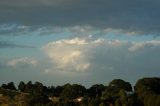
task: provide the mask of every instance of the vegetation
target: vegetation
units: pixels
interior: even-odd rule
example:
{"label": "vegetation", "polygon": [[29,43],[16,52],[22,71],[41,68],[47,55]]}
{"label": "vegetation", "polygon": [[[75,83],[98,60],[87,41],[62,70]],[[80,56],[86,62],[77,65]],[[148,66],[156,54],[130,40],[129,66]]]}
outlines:
{"label": "vegetation", "polygon": [[26,83],[22,81],[19,84],[17,90],[13,82],[11,82],[7,84],[2,84],[0,88],[0,105],[3,106],[56,106],[160,106],[160,78],[144,78],[139,80],[138,80],[133,89],[132,88],[131,84],[120,79],[115,79],[112,81],[106,86],[105,86],[101,84],[96,84],[87,89],[83,86],[78,84],[66,84],[62,86],[58,86],[56,87],[52,86],[48,87],[43,85],[42,83],[38,82],[33,83],[30,81]]}

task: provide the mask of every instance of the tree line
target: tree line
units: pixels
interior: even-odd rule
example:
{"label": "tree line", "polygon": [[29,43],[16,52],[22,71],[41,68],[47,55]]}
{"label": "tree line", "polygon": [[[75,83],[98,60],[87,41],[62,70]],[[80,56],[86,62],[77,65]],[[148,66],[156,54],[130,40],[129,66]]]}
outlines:
{"label": "tree line", "polygon": [[[125,81],[121,79],[115,79],[111,81],[108,85],[98,84],[93,85],[89,88],[85,88],[83,85],[77,84],[68,84],[70,83],[60,86],[46,86],[39,82],[32,83],[31,81],[30,81],[26,83],[22,81],[19,84],[17,88],[15,86],[13,82],[11,82],[7,84],[2,84],[0,88],[0,94],[2,94],[9,97],[13,101],[21,101],[21,106],[160,106],[160,78],[155,77],[153,78],[143,78],[138,80],[133,88],[132,87],[130,83]],[[14,93],[10,91],[15,91]],[[0,104],[2,104],[1,101]]]}

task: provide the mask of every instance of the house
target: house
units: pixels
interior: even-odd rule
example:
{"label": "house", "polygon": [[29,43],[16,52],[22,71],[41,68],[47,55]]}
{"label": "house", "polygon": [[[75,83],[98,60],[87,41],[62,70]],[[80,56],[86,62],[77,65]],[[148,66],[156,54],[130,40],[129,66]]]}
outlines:
{"label": "house", "polygon": [[76,102],[81,102],[83,99],[83,97],[78,97],[72,101]]}
{"label": "house", "polygon": [[49,101],[50,100],[53,102],[59,102],[60,101],[60,97],[58,97],[52,96],[54,97],[49,97]]}

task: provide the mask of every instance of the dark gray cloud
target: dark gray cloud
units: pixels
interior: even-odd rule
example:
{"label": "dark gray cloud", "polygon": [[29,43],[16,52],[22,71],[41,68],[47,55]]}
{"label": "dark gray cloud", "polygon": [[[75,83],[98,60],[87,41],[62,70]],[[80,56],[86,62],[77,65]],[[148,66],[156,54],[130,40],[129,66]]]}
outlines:
{"label": "dark gray cloud", "polygon": [[3,41],[0,41],[0,48],[36,48],[34,46],[22,45],[12,43]]}
{"label": "dark gray cloud", "polygon": [[15,24],[3,24],[1,25],[0,26],[0,35],[2,36],[6,36],[6,34],[9,35],[15,36],[19,35],[26,34],[30,31],[32,30],[28,27],[30,26],[19,25]]}
{"label": "dark gray cloud", "polygon": [[158,0],[66,0],[15,0],[9,1],[11,0],[0,0],[0,24],[18,24],[37,27],[49,26],[68,27],[79,25],[82,26],[87,25],[100,29],[109,28],[126,30],[127,31],[135,31],[143,33],[150,33],[159,34],[160,28],[160,13],[159,15],[160,7],[160,1]]}

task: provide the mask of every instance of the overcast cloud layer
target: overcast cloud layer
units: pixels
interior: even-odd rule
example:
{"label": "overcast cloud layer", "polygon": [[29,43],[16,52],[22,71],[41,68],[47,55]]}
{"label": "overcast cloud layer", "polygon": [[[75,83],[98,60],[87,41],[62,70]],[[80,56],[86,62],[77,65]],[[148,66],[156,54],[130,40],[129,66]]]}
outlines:
{"label": "overcast cloud layer", "polygon": [[15,24],[20,25],[31,26],[31,28],[37,28],[45,26],[45,27],[49,26],[56,27],[62,27],[84,26],[90,26],[99,29],[104,29],[108,28],[117,29],[121,29],[127,31],[143,33],[148,34],[154,34],[159,35],[160,27],[160,13],[159,15],[160,7],[160,1],[158,0],[66,0],[11,0],[13,1],[7,0],[0,0],[0,23],[1,25],[6,24]]}

